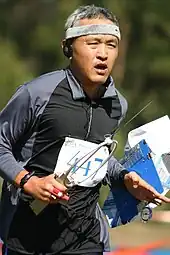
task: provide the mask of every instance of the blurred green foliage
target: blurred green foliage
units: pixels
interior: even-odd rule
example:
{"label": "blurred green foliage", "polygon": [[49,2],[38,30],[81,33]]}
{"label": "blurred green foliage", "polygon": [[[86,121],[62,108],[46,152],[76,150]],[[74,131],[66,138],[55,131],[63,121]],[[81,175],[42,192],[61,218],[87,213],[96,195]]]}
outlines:
{"label": "blurred green foliage", "polygon": [[107,7],[118,17],[120,24],[122,35],[122,40],[120,44],[120,54],[113,72],[113,76],[117,86],[126,97],[129,103],[129,110],[127,116],[126,121],[146,104],[153,99],[153,103],[125,128],[120,130],[117,136],[119,143],[118,153],[116,154],[119,158],[122,154],[128,131],[136,127],[170,112],[170,49],[169,44],[170,40],[170,2],[166,0],[96,0],[92,1],[82,0],[72,0],[71,3],[67,0],[38,0],[34,1],[20,0],[0,0],[0,109],[2,109],[18,86],[34,77],[49,71],[65,67],[67,61],[62,54],[61,43],[64,32],[64,24],[68,15],[76,8],[81,5],[94,3],[94,4]]}

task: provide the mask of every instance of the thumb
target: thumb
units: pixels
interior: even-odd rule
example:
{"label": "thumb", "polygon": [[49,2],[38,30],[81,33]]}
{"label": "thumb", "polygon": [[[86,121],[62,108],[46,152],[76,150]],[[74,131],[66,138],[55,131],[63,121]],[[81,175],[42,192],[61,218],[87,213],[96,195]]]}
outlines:
{"label": "thumb", "polygon": [[133,184],[133,188],[138,188],[139,182],[139,178],[136,176],[132,176],[132,184],[133,182],[132,186]]}

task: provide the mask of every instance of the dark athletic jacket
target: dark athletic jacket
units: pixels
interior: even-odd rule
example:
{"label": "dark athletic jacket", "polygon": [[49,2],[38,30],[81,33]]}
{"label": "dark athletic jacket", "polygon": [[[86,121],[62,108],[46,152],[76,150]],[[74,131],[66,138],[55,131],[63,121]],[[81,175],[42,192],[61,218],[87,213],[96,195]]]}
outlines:
{"label": "dark athletic jacket", "polygon": [[[60,204],[47,206],[37,217],[29,206],[29,201],[24,199],[20,189],[17,189],[12,183],[16,176],[24,167],[30,171],[35,170],[38,176],[44,176],[53,172],[56,164],[57,158],[65,137],[69,136],[96,143],[101,143],[104,139],[104,135],[110,133],[114,128],[118,126],[125,114],[127,109],[127,103],[123,96],[119,93],[115,87],[111,77],[110,76],[104,88],[105,92],[102,98],[92,102],[84,93],[80,85],[71,73],[70,69],[56,71],[43,75],[19,87],[16,92],[5,107],[0,114],[0,174],[4,179],[0,210],[0,236],[9,248],[18,251],[29,254],[38,253],[46,253],[65,254],[65,252],[76,254],[92,251],[96,252],[108,249],[108,240],[107,227],[103,216],[101,210],[97,204],[101,182],[92,188],[76,186],[69,191],[70,197],[68,207]],[[121,173],[124,169],[113,156],[109,163],[108,172],[108,179],[112,185],[120,180]]]}

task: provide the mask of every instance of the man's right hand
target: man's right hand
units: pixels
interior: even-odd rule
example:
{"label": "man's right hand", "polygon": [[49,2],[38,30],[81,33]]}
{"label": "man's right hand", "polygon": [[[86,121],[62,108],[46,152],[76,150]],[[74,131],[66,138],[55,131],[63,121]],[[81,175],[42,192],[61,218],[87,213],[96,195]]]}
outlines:
{"label": "man's right hand", "polygon": [[[25,192],[29,194],[35,198],[48,203],[50,202],[54,203],[55,199],[54,199],[56,196],[56,203],[59,199],[64,200],[68,200],[69,198],[66,193],[67,189],[64,185],[60,183],[54,178],[54,174],[52,174],[45,177],[41,177],[33,176],[25,183],[23,187]],[[60,194],[60,196],[57,196],[56,190],[58,190]],[[63,197],[62,195],[63,192]]]}

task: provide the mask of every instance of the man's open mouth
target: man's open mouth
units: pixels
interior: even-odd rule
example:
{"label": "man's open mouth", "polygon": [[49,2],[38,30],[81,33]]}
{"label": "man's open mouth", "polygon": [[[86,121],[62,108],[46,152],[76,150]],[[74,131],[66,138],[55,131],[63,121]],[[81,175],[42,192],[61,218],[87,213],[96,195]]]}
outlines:
{"label": "man's open mouth", "polygon": [[105,64],[97,64],[96,66],[95,64],[95,69],[102,70],[106,70],[107,69],[107,65]]}

